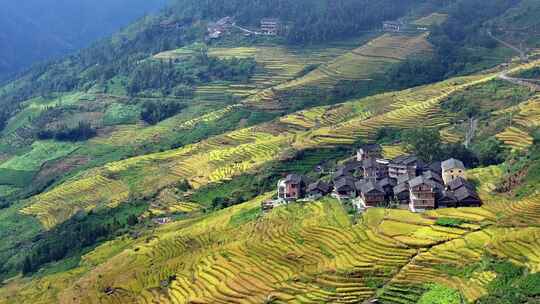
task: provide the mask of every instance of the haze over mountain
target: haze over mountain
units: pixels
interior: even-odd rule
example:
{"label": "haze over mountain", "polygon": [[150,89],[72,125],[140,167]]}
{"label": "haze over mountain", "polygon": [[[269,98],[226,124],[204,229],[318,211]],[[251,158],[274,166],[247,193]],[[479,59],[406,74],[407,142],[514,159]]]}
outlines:
{"label": "haze over mountain", "polygon": [[3,0],[0,11],[0,74],[0,80],[7,75],[21,70],[37,62],[58,57],[89,45],[98,39],[109,35],[136,19],[163,7],[167,0],[15,0]]}

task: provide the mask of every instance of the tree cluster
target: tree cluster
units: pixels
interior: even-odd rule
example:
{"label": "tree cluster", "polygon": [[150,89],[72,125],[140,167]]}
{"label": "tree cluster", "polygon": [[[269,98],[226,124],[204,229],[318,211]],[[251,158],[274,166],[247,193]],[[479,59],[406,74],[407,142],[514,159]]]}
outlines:
{"label": "tree cluster", "polygon": [[70,127],[63,125],[55,129],[47,129],[39,131],[37,135],[39,139],[43,140],[54,139],[60,141],[82,141],[87,140],[97,135],[97,130],[88,122],[82,121],[75,127]]}
{"label": "tree cluster", "polygon": [[142,106],[141,119],[149,124],[153,125],[165,119],[173,116],[179,113],[185,108],[184,104],[174,101],[146,101]]}
{"label": "tree cluster", "polygon": [[[131,209],[129,204],[117,210],[111,209],[98,213],[81,214],[75,216],[67,222],[63,223],[51,230],[43,233],[30,251],[25,257],[20,268],[24,275],[30,274],[36,271],[43,265],[51,262],[58,261],[77,253],[82,249],[113,237],[118,231],[138,224],[137,212],[137,208]],[[127,212],[127,216],[121,215]]]}

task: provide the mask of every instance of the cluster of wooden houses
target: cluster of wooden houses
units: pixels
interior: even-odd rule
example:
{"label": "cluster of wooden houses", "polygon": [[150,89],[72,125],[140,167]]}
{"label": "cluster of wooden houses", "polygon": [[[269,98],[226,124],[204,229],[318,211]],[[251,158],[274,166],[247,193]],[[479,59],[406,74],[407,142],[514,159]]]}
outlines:
{"label": "cluster of wooden houses", "polygon": [[263,209],[269,209],[277,205],[299,200],[314,200],[327,195],[331,195],[341,200],[349,200],[360,210],[372,207],[388,206],[394,204],[407,207],[414,212],[421,212],[438,208],[480,206],[482,203],[472,184],[467,181],[465,176],[466,170],[462,162],[453,158],[445,161],[427,164],[415,156],[406,154],[390,160],[382,158],[382,148],[376,144],[369,144],[362,147],[358,150],[356,158],[339,166],[328,181],[319,180],[312,183],[306,176],[291,174],[278,182],[277,200],[263,203]]}

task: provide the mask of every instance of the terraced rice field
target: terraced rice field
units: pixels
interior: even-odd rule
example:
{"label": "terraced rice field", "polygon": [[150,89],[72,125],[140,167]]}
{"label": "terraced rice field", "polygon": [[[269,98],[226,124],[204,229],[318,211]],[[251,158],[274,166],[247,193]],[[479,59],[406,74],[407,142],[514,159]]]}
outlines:
{"label": "terraced rice field", "polygon": [[[129,189],[130,196],[139,197],[150,197],[160,190],[182,179],[186,179],[196,188],[211,183],[220,182],[259,168],[269,162],[289,157],[291,149],[299,150],[355,143],[358,139],[370,140],[378,129],[386,126],[405,128],[418,127],[418,121],[423,121],[428,127],[436,127],[446,125],[448,117],[439,110],[439,103],[453,93],[489,80],[495,76],[489,74],[451,80],[437,85],[416,88],[399,93],[385,94],[330,107],[315,108],[290,115],[269,123],[220,135],[201,142],[178,149],[161,153],[146,155],[108,164],[92,173],[98,179],[112,179],[121,187]],[[31,206],[25,210],[26,214],[38,215],[46,226],[63,221],[78,210],[81,200],[75,198],[77,191],[79,179],[75,178],[46,193],[34,197],[30,200]],[[87,197],[89,192],[106,195],[109,189],[98,182],[95,188],[80,188],[80,197]],[[65,206],[63,210],[70,210],[65,214],[58,214],[50,205]],[[87,209],[99,204],[91,202],[81,207]],[[109,204],[106,200],[100,204]]]}
{"label": "terraced rice field", "polygon": [[431,47],[427,41],[425,35],[415,36],[386,34],[371,41],[366,44],[343,55],[330,62],[323,65],[318,69],[297,80],[282,85],[276,88],[280,90],[291,88],[305,86],[333,86],[338,80],[369,80],[379,73],[384,73],[385,68],[392,64],[413,56],[419,56],[431,53]]}
{"label": "terraced rice field", "polygon": [[[129,192],[127,187],[121,182],[117,181],[98,175],[91,175],[68,183],[63,187],[57,188],[44,194],[39,196],[39,204],[33,204],[21,210],[22,214],[36,216],[47,230],[68,219],[80,211],[88,211],[92,210],[98,206],[103,205],[111,208],[128,199]],[[61,200],[62,204],[58,204]]]}
{"label": "terraced rice field", "polygon": [[533,138],[529,134],[529,133],[519,128],[515,127],[509,127],[502,132],[496,135],[497,140],[498,139],[506,145],[514,149],[520,150],[524,150],[533,144]]}
{"label": "terraced rice field", "polygon": [[382,74],[393,64],[414,56],[423,56],[431,52],[431,47],[426,39],[426,34],[414,36],[385,34],[357,48],[321,65],[321,66],[302,77],[272,87],[249,97],[245,102],[253,106],[268,107],[280,107],[274,103],[280,103],[280,98],[286,98],[290,92],[300,93],[305,92],[313,93],[314,87],[318,90],[327,90],[332,88],[341,81],[347,80],[352,81],[364,81],[368,83]]}
{"label": "terraced rice field", "polygon": [[[269,215],[256,220],[238,224],[237,216],[258,206],[263,197],[246,204],[229,209],[190,224],[179,222],[164,226],[150,242],[138,242],[130,247],[138,250],[126,250],[77,281],[80,288],[63,290],[58,297],[84,303],[92,296],[96,296],[104,303],[121,303],[128,301],[171,303],[204,302],[209,303],[261,303],[270,298],[278,302],[309,303],[333,302],[354,303],[373,296],[374,288],[368,286],[365,274],[373,278],[386,279],[390,274],[389,269],[405,264],[416,251],[365,229],[361,226],[352,226],[338,202],[332,201],[305,206],[293,206],[279,209]],[[100,290],[106,286],[114,287],[115,293],[106,297]],[[122,280],[118,279],[117,266],[123,269]],[[213,233],[208,233],[208,227],[212,227]],[[168,280],[166,286],[161,283]]]}
{"label": "terraced rice field", "polygon": [[540,126],[540,100],[538,96],[536,96],[531,99],[516,106],[495,112],[499,116],[503,116],[510,117],[512,121],[512,126],[508,127],[502,132],[496,135],[497,138],[511,148],[519,150],[524,150],[533,144],[533,139],[529,132]]}
{"label": "terraced rice field", "polygon": [[[330,61],[350,50],[354,46],[342,45],[322,48],[314,47],[299,49],[268,45],[262,45],[251,47],[223,48],[210,48],[208,51],[209,56],[225,59],[235,58],[252,58],[257,62],[258,66],[249,83],[214,83],[198,87],[196,93],[196,98],[207,101],[213,101],[217,100],[222,101],[227,94],[241,98],[254,94],[263,89],[275,86],[293,79],[308,65],[315,65]],[[154,56],[154,58],[161,59],[176,59],[180,60],[193,54],[193,48],[184,48],[178,50],[168,51]]]}
{"label": "terraced rice field", "polygon": [[[270,193],[246,203],[197,218],[170,223],[139,239],[120,239],[101,246],[84,257],[84,263],[62,276],[49,275],[30,282],[14,280],[0,291],[0,303],[10,303],[8,299],[25,302],[35,300],[39,289],[41,299],[60,299],[61,303],[89,303],[94,299],[99,299],[100,303],[261,303],[267,301],[278,303],[358,303],[376,296],[385,304],[413,304],[421,297],[426,283],[437,283],[459,290],[469,302],[486,294],[486,287],[495,277],[494,273],[480,269],[465,277],[450,274],[445,270],[449,267],[458,269],[479,261],[486,252],[528,267],[533,271],[539,271],[540,228],[506,228],[498,226],[501,216],[515,214],[529,208],[529,223],[539,224],[538,211],[533,208],[539,202],[537,198],[525,199],[515,206],[494,212],[488,201],[488,208],[445,209],[431,211],[423,215],[401,210],[371,209],[361,217],[357,224],[353,224],[340,203],[332,199],[306,204],[295,204],[277,208],[264,216],[259,210],[260,203],[270,197]],[[468,220],[458,227],[445,227],[436,225],[436,218],[447,217]],[[104,289],[113,290],[108,296]]]}

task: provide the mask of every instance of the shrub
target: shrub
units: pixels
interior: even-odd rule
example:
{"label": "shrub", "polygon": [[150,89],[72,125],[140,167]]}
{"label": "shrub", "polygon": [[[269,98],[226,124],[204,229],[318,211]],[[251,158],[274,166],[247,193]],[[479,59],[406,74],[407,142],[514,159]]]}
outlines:
{"label": "shrub", "polygon": [[438,218],[435,223],[437,225],[447,227],[458,227],[462,225],[463,224],[467,223],[467,221],[462,219],[450,218]]}
{"label": "shrub", "polygon": [[44,130],[40,131],[37,135],[39,139],[45,140],[50,139],[55,139],[59,141],[82,141],[87,140],[97,135],[96,129],[88,122],[79,122],[78,127],[71,128],[64,125],[60,126],[58,129],[52,130]]}
{"label": "shrub", "polygon": [[428,284],[428,291],[424,293],[418,302],[418,304],[462,304],[461,297],[458,291],[438,284]]}

